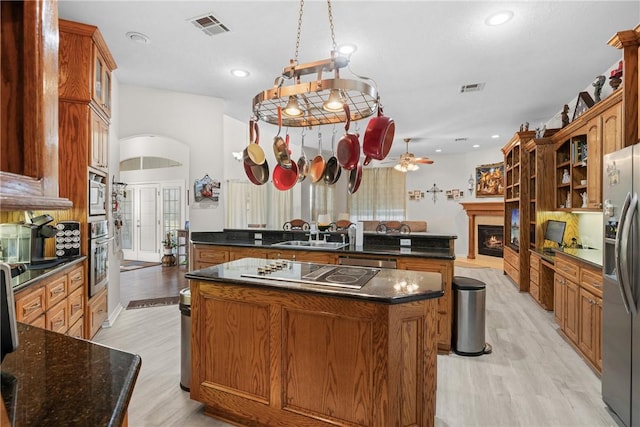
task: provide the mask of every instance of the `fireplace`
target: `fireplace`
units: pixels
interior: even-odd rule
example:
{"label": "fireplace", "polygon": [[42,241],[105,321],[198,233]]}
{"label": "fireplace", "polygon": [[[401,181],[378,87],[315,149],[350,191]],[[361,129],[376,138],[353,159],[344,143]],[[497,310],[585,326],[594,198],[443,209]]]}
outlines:
{"label": "fireplace", "polygon": [[496,257],[503,257],[503,226],[493,225],[478,225],[478,254]]}

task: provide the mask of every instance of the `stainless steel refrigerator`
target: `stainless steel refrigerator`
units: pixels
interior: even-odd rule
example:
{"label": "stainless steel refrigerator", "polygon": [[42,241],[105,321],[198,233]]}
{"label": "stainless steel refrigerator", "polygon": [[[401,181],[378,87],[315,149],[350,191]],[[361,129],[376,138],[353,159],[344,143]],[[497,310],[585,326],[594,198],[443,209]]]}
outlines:
{"label": "stainless steel refrigerator", "polygon": [[603,167],[603,196],[604,204],[603,217],[604,223],[603,268],[604,277],[603,292],[602,369],[602,392],[603,400],[614,414],[618,423],[625,426],[640,426],[640,319],[639,313],[640,275],[640,215],[638,211],[638,195],[640,191],[640,143],[605,156]]}

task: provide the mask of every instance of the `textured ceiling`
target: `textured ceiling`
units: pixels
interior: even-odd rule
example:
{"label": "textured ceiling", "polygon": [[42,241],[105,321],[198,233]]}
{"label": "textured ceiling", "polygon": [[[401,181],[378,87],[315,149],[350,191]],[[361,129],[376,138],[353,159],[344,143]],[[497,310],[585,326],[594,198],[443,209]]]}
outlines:
{"label": "textured ceiling", "polygon": [[[386,113],[396,121],[396,136],[391,155],[396,156],[405,151],[404,137],[414,138],[409,149],[417,155],[436,158],[440,155],[470,151],[475,143],[482,148],[501,147],[525,121],[533,128],[548,120],[621,57],[621,52],[606,43],[615,32],[634,28],[640,21],[640,1],[516,1],[349,1],[333,0],[336,44],[354,43],[359,47],[351,59],[352,72],[375,78]],[[293,1],[70,1],[60,0],[59,17],[92,24],[99,27],[118,65],[117,76],[119,83],[144,86],[224,98],[226,114],[245,122],[251,116],[251,100],[257,93],[270,87],[294,54],[299,3]],[[329,58],[331,47],[326,1],[307,0],[305,4],[299,58],[300,63]],[[190,23],[190,19],[210,12],[223,22],[231,31],[213,37],[206,35]],[[511,10],[514,18],[503,26],[491,27],[484,24],[487,16],[501,10]],[[150,44],[133,43],[124,35],[130,31],[142,32],[152,40]],[[482,92],[459,93],[461,85],[486,83]],[[252,74],[240,80],[230,74],[231,68],[244,68]],[[358,124],[361,134],[366,126],[366,120]],[[493,134],[501,135],[500,139],[490,139]],[[340,77],[349,77],[349,72],[342,72]],[[462,142],[455,142],[455,138],[468,138]]]}

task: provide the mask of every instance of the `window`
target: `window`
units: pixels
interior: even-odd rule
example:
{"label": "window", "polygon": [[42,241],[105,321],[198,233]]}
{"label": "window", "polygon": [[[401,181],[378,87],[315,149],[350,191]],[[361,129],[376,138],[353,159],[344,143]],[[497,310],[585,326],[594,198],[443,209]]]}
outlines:
{"label": "window", "polygon": [[293,190],[280,191],[269,185],[257,186],[249,182],[235,181],[227,181],[227,197],[225,221],[225,228],[234,228],[238,229],[255,228],[281,229],[284,223],[290,220],[292,216]]}
{"label": "window", "polygon": [[181,189],[178,187],[162,187],[162,202],[163,206],[162,213],[162,232],[163,240],[166,238],[167,234],[171,234],[172,238],[177,238],[175,231],[181,228],[181,199],[180,201]]}
{"label": "window", "polygon": [[334,186],[325,185],[324,181],[319,181],[318,183],[310,185],[309,189],[310,197],[309,197],[311,209],[311,217],[313,220],[317,219],[319,214],[328,214],[329,218],[333,219],[336,218],[337,213],[335,211],[335,195]]}
{"label": "window", "polygon": [[405,174],[392,168],[367,168],[363,170],[361,184],[357,192],[349,197],[349,213],[352,218],[357,218],[361,220],[404,220],[406,215],[405,194]]}

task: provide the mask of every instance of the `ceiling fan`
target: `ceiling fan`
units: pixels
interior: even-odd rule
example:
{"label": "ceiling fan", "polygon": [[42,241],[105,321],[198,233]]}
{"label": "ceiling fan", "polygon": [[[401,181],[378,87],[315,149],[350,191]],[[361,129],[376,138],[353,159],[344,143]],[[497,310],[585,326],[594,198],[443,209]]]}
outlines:
{"label": "ceiling fan", "polygon": [[412,153],[410,153],[408,149],[408,145],[412,138],[403,138],[407,146],[407,151],[401,155],[397,163],[393,168],[397,170],[403,172],[414,171],[419,169],[418,164],[431,164],[435,162],[427,157],[417,157]]}

